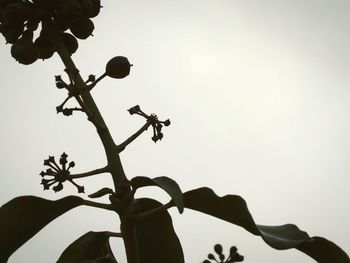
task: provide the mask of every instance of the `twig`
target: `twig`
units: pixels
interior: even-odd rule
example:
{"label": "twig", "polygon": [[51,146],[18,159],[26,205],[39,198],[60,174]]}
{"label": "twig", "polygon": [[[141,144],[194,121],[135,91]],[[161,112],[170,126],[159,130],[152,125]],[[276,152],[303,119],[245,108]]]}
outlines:
{"label": "twig", "polygon": [[132,142],[145,131],[151,126],[151,122],[149,121],[147,121],[139,130],[127,139],[122,143],[119,145],[117,145],[117,148],[119,153],[123,151],[126,147],[127,146]]}
{"label": "twig", "polygon": [[73,174],[69,175],[69,178],[72,179],[81,178],[90,176],[99,174],[109,172],[109,168],[110,167],[106,166],[105,167],[93,170],[88,172],[77,174]]}

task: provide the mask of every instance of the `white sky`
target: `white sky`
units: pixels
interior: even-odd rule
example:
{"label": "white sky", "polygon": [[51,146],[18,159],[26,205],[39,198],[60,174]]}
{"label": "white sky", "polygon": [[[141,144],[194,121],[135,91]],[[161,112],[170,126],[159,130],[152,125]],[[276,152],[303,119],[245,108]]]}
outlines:
{"label": "white sky", "polygon": [[[165,130],[164,140],[156,145],[151,141],[151,131],[145,134],[121,155],[127,176],[168,176],[176,180],[184,191],[203,186],[211,186],[219,195],[238,194],[245,198],[256,223],[275,225],[293,222],[311,235],[323,236],[333,241],[350,254],[349,206],[350,142],[350,80],[348,72],[350,68],[350,2],[345,0],[265,0],[181,0],[115,1],[105,0],[103,11],[94,21],[96,26],[95,37],[80,42],[80,49],[74,58],[83,75],[103,73],[106,62],[115,55],[126,55],[134,65],[130,76],[122,80],[106,79],[92,92],[117,142],[121,142],[143,124],[143,119],[129,116],[126,110],[137,103],[147,112],[156,112],[161,119],[171,118],[172,125]],[[79,114],[66,118],[55,113],[55,108],[65,97],[65,92],[55,88],[53,75],[63,74],[63,66],[56,55],[53,59],[28,66],[19,65],[10,56],[10,46],[5,46],[2,38],[0,48],[2,129],[0,129],[1,183],[0,200],[2,204],[19,195],[37,195],[53,200],[77,192],[68,185],[58,194],[42,191],[39,173],[43,168],[42,161],[49,155],[59,156],[64,150],[77,165],[71,172],[78,173],[101,167],[105,164],[103,150],[93,127]],[[186,263],[202,262],[215,243],[222,243],[226,249],[236,244],[248,262],[315,262],[296,250],[278,251],[271,249],[260,239],[233,225],[189,210],[180,216],[173,207],[171,214],[185,253]],[[77,208],[54,221],[13,255],[9,262],[54,262],[67,245],[89,230],[118,230],[119,223],[114,214],[91,208]],[[95,179],[82,179],[88,194],[112,183],[108,175],[100,175]],[[157,189],[152,188],[141,193],[167,202],[168,196]],[[126,262],[121,242],[112,240],[119,262]]]}

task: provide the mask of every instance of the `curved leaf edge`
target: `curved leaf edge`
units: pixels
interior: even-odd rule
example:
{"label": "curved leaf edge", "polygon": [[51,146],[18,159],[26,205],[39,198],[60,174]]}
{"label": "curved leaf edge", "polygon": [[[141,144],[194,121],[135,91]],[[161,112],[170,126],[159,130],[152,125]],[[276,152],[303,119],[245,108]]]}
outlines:
{"label": "curved leaf edge", "polygon": [[294,248],[308,255],[320,263],[350,263],[349,256],[338,246],[334,243],[322,237],[310,237],[306,232],[301,230],[295,224],[288,224],[277,226],[268,226],[256,224],[248,208],[245,200],[241,197],[237,195],[227,195],[220,197],[211,189],[206,187],[202,187],[185,192],[183,196],[185,207],[194,210],[207,214],[242,227],[254,235],[259,236],[270,246],[275,249],[282,250]]}
{"label": "curved leaf edge", "polygon": [[178,210],[180,214],[182,214],[184,210],[184,203],[182,190],[175,180],[165,176],[151,178],[143,176],[139,176],[132,178],[130,181],[131,185],[135,191],[141,187],[154,186],[160,187],[162,189],[172,198],[172,202],[174,203]]}

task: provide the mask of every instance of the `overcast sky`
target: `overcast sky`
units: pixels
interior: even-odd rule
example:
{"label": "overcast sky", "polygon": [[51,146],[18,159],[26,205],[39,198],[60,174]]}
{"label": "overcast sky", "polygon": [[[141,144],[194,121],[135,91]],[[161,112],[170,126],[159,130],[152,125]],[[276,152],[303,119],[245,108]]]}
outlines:
{"label": "overcast sky", "polygon": [[[161,143],[154,144],[148,131],[121,155],[127,176],[168,176],[176,180],[184,191],[207,185],[220,195],[237,194],[244,197],[256,223],[270,225],[294,223],[311,235],[323,236],[333,241],[350,254],[350,191],[350,87],[350,2],[346,0],[153,0],[116,1],[104,0],[102,13],[94,20],[96,28],[93,38],[80,42],[80,49],[73,57],[83,76],[103,74],[106,61],[117,55],[127,56],[134,66],[129,77],[122,80],[105,79],[92,93],[116,141],[120,142],[145,123],[141,118],[130,116],[126,110],[138,103],[146,113],[156,112],[160,119],[170,118],[172,125],[164,130],[165,136]],[[64,150],[77,165],[71,172],[78,173],[101,167],[105,164],[104,152],[96,133],[83,115],[76,114],[68,119],[55,113],[55,108],[65,97],[65,91],[55,89],[54,75],[63,74],[63,65],[57,57],[28,66],[19,65],[10,57],[10,47],[2,37],[0,47],[1,91],[0,109],[2,121],[0,132],[1,182],[0,201],[1,205],[19,195],[37,195],[52,200],[71,194],[76,194],[76,190],[68,185],[58,194],[42,190],[38,173],[43,169],[42,162],[49,155],[59,156]],[[276,251],[269,247],[259,238],[234,225],[188,210],[181,216],[172,208],[174,224],[183,247],[187,263],[201,262],[217,243],[222,243],[225,249],[236,244],[247,262],[278,263],[315,262],[296,250]],[[71,211],[50,224],[16,252],[8,262],[55,262],[66,246],[89,230],[119,230],[119,221],[113,213],[83,207]],[[108,174],[80,180],[89,194],[112,183]],[[167,202],[169,197],[158,189],[151,188],[140,193]],[[123,246],[120,240],[112,240],[117,260],[126,263]]]}

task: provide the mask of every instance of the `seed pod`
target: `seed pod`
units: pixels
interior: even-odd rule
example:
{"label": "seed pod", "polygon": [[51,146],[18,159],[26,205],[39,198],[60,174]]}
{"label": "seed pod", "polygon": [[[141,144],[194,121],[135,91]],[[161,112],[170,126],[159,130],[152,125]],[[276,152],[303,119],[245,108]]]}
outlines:
{"label": "seed pod", "polygon": [[59,14],[57,14],[57,13],[53,15],[54,24],[55,24],[57,29],[59,29],[57,30],[63,32],[65,31],[69,28],[70,24],[71,23],[67,21],[67,20],[63,15]]}
{"label": "seed pod", "polygon": [[24,22],[27,18],[29,14],[29,10],[31,10],[22,2],[15,2],[7,5],[2,14],[4,21],[10,24],[14,24],[18,25],[19,24],[23,24]]}
{"label": "seed pod", "polygon": [[78,42],[74,36],[69,33],[61,33],[62,39],[69,53],[71,54],[75,53],[78,48]]}
{"label": "seed pod", "polygon": [[52,12],[57,6],[57,2],[60,0],[32,0],[33,4],[41,9],[45,10],[47,12],[45,13]]}
{"label": "seed pod", "polygon": [[70,30],[73,34],[76,37],[80,39],[85,39],[92,35],[92,33],[94,29],[94,25],[92,21],[88,18],[82,18],[78,20],[70,26]]}
{"label": "seed pod", "polygon": [[39,52],[37,47],[34,44],[31,37],[25,34],[21,38],[14,43],[11,48],[11,54],[15,59],[17,61],[22,64],[28,65],[33,63],[37,60],[39,56]]}
{"label": "seed pod", "polygon": [[129,75],[130,71],[130,67],[132,66],[129,62],[127,58],[122,56],[116,56],[109,61],[106,66],[106,73],[104,73],[110,77],[120,79],[125,77]]}
{"label": "seed pod", "polygon": [[57,5],[57,9],[58,13],[62,15],[67,21],[69,23],[71,23],[75,21],[81,17],[82,11],[80,4],[75,0],[58,0]]}
{"label": "seed pod", "polygon": [[44,32],[43,31],[37,39],[36,39],[34,43],[37,47],[39,51],[39,58],[44,59],[46,59],[51,58],[55,51],[54,46],[53,46],[51,41],[49,40]]}
{"label": "seed pod", "polygon": [[20,27],[11,27],[10,29],[3,33],[4,36],[6,40],[6,43],[9,43],[14,44],[19,38],[22,35],[24,28],[23,26],[18,26]]}
{"label": "seed pod", "polygon": [[89,17],[89,15],[92,11],[93,7],[93,4],[91,0],[77,0],[81,7],[82,11],[82,15],[86,17]]}
{"label": "seed pod", "polygon": [[33,31],[37,30],[38,26],[40,22],[40,19],[37,17],[33,17],[35,16],[31,17],[30,17],[27,22],[26,24],[26,28],[31,31]]}

